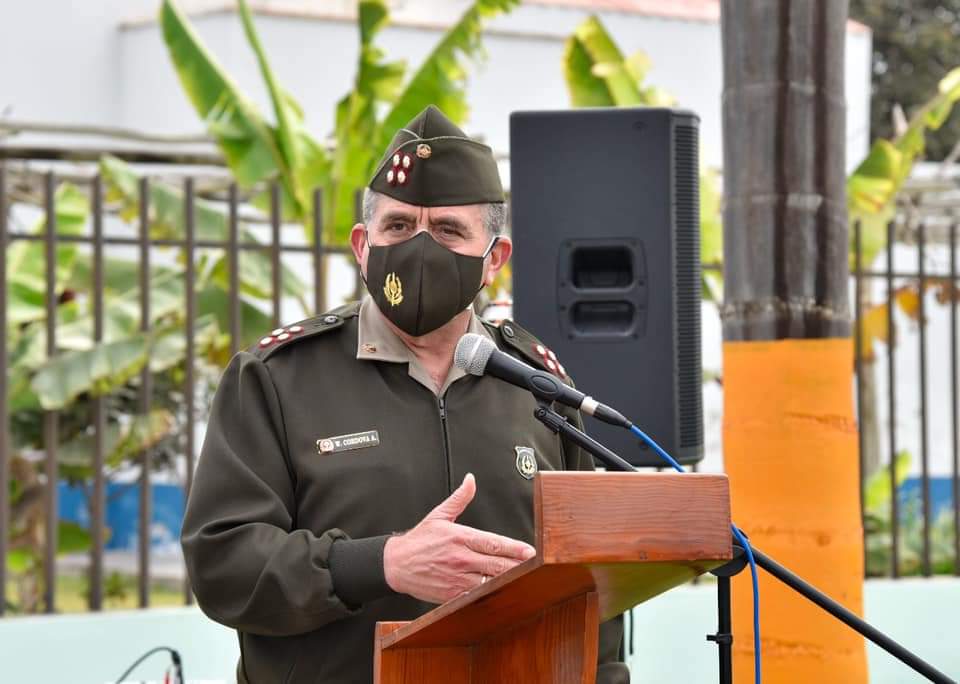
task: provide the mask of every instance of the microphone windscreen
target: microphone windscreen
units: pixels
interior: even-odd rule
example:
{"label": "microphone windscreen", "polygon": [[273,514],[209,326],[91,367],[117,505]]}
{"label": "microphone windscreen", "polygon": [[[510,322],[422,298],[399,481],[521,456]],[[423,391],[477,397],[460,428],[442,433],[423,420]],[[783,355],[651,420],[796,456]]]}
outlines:
{"label": "microphone windscreen", "polygon": [[454,364],[459,368],[470,374],[480,376],[484,374],[486,366],[491,356],[496,349],[496,345],[488,338],[482,335],[474,333],[466,333],[459,341],[456,347],[454,357]]}

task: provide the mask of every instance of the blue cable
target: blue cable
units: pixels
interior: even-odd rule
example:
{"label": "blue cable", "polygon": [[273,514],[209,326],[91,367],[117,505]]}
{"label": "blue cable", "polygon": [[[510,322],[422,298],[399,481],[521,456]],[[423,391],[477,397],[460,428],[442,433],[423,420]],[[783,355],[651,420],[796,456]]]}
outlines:
{"label": "blue cable", "polygon": [[[731,524],[732,533],[744,550],[749,564],[752,578],[753,600],[754,650],[755,684],[761,684],[761,657],[758,577],[755,560],[751,546],[745,534],[733,524]],[[658,444],[638,427],[631,424],[630,431],[641,439],[678,472],[685,473],[685,469]]]}

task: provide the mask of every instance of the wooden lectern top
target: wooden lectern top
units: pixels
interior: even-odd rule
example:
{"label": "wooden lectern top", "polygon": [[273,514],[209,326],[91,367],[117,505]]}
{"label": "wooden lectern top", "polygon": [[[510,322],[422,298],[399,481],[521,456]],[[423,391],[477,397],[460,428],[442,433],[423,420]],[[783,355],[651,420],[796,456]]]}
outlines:
{"label": "wooden lectern top", "polygon": [[[724,474],[541,472],[534,483],[537,556],[408,623],[378,623],[375,672],[377,683],[408,681],[393,671],[399,662],[408,664],[420,656],[454,660],[476,676],[480,663],[470,663],[470,653],[485,653],[483,668],[494,662],[490,653],[503,651],[512,639],[530,638],[540,620],[546,626],[548,614],[559,626],[570,622],[562,613],[576,614],[580,632],[592,630],[592,667],[596,662],[596,624],[725,563],[732,558],[728,481]],[[590,638],[580,646],[577,664],[590,670]],[[588,681],[559,675],[529,681]],[[552,673],[567,659],[557,656]],[[457,668],[449,664],[440,667],[449,674]],[[514,643],[511,653],[515,660],[518,647]],[[522,636],[519,625],[529,625]],[[463,681],[486,681],[475,677]]]}

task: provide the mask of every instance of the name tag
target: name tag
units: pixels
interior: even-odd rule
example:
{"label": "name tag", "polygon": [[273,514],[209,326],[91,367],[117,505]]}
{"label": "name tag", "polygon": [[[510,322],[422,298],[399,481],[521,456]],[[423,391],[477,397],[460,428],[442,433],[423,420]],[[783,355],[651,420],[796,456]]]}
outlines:
{"label": "name tag", "polygon": [[319,439],[316,442],[318,454],[326,454],[371,447],[378,446],[380,442],[378,431],[373,430],[363,432]]}

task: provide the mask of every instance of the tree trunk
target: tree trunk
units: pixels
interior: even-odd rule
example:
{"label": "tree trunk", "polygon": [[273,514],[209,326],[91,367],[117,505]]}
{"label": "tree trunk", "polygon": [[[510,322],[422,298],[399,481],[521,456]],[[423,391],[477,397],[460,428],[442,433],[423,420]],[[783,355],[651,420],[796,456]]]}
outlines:
{"label": "tree trunk", "polygon": [[[757,546],[856,612],[862,613],[863,560],[856,428],[852,389],[853,353],[849,313],[844,153],[845,149],[844,54],[847,0],[723,0],[721,13],[724,69],[723,113],[724,159],[725,302],[723,306],[725,406],[724,429],[725,465],[730,478],[734,518]],[[823,681],[866,682],[866,656],[862,638],[761,571],[763,670],[768,681]],[[748,572],[734,580],[735,679],[752,680],[752,607]]]}

